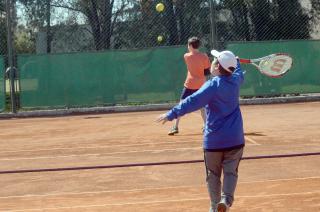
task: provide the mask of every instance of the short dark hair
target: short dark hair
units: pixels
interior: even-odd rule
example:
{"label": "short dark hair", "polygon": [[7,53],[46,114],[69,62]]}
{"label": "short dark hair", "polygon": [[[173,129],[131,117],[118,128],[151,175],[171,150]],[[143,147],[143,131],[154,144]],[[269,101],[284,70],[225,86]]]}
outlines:
{"label": "short dark hair", "polygon": [[188,39],[188,45],[191,45],[194,49],[198,49],[200,47],[201,43],[200,39],[197,37],[192,37]]}

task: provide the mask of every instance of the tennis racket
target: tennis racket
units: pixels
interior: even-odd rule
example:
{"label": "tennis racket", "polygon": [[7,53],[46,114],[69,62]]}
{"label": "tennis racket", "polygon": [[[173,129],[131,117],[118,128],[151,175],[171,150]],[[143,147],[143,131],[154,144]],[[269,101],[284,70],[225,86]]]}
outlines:
{"label": "tennis racket", "polygon": [[293,60],[288,54],[284,53],[274,53],[276,54],[271,54],[267,56],[255,59],[247,59],[239,58],[240,63],[248,64],[252,64],[253,65],[263,74],[269,77],[278,78],[282,76],[287,73],[290,69],[292,65]]}

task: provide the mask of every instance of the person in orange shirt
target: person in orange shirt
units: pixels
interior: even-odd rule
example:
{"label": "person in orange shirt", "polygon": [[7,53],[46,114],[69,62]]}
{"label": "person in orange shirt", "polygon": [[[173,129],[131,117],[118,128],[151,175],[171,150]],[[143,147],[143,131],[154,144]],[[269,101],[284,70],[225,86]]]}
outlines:
{"label": "person in orange shirt", "polygon": [[[182,100],[196,92],[206,81],[206,76],[210,75],[210,68],[211,64],[209,58],[205,53],[201,53],[199,50],[201,43],[198,37],[191,37],[188,41],[188,48],[189,52],[184,55],[184,59],[187,67],[187,76],[184,85],[180,100]],[[174,125],[168,133],[168,135],[173,135],[179,133],[179,124],[180,118],[176,118]],[[201,109],[201,114],[204,124],[206,118],[204,109]]]}

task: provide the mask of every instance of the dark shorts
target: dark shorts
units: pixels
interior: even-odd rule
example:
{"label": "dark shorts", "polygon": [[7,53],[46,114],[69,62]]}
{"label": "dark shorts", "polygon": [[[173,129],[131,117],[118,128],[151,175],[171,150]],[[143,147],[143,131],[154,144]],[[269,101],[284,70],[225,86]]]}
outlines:
{"label": "dark shorts", "polygon": [[197,91],[199,90],[197,89],[189,89],[185,87],[184,87],[182,91],[182,93],[180,99],[182,100],[186,98],[191,95]]}

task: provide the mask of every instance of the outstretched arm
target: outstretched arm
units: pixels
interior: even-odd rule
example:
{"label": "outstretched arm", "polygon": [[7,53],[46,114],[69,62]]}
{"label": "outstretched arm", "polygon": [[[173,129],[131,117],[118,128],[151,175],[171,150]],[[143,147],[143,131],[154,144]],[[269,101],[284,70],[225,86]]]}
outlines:
{"label": "outstretched arm", "polygon": [[177,105],[171,109],[171,110],[164,114],[160,115],[156,121],[159,122],[166,123],[167,121],[171,121],[188,113],[194,112],[194,111],[198,110],[208,104],[209,101],[213,98],[215,90],[213,85],[215,82],[210,81],[206,83],[196,92],[182,101]]}

